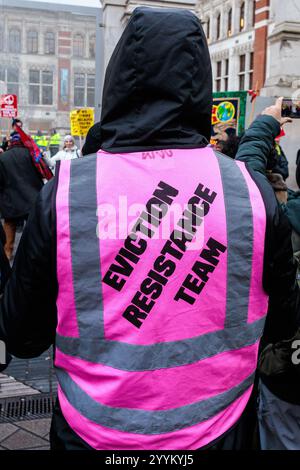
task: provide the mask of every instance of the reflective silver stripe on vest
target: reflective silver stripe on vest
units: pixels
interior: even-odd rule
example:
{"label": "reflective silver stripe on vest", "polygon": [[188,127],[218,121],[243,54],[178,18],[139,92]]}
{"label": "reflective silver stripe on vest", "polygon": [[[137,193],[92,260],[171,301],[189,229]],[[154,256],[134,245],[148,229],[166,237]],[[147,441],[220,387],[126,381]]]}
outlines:
{"label": "reflective silver stripe on vest", "polygon": [[104,340],[100,341],[90,339],[90,341],[77,338],[68,338],[56,335],[56,347],[62,352],[73,357],[78,357],[84,360],[94,363],[98,363],[121,370],[132,371],[140,371],[153,370],[181,366],[195,363],[201,360],[223,352],[239,349],[256,343],[260,338],[264,329],[265,317],[253,323],[222,330],[216,332],[208,333],[198,337],[179,341],[159,343],[145,346]]}
{"label": "reflective silver stripe on vest", "polygon": [[118,430],[129,433],[144,434],[159,434],[173,432],[191,426],[198,424],[215,416],[229,406],[253,385],[255,373],[251,374],[248,378],[238,385],[223,393],[199,402],[173,409],[157,411],[151,411],[123,408],[116,408],[104,405],[94,400],[76,384],[66,372],[57,368],[57,375],[62,390],[70,404],[81,414],[89,420],[107,428]]}
{"label": "reflective silver stripe on vest", "polygon": [[253,229],[253,215],[248,187],[243,175],[237,164],[233,165],[229,157],[217,154],[218,161],[221,174],[224,195],[224,199],[226,215],[228,247],[227,252],[227,286],[226,313],[225,328],[230,328],[247,322],[248,316],[248,311],[250,287],[252,271],[253,241],[254,236]]}
{"label": "reflective silver stripe on vest", "polygon": [[69,200],[70,231],[71,245],[72,269],[76,310],[79,333],[81,338],[103,338],[104,334],[103,321],[103,309],[102,302],[99,243],[96,230],[98,222],[97,211],[96,168],[96,155],[80,159],[80,163],[71,160],[71,166]]}

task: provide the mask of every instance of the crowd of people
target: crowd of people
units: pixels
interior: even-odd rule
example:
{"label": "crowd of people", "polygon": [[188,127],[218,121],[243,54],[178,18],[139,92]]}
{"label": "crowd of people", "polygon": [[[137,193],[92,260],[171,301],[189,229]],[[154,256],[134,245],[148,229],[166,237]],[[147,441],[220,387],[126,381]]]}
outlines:
{"label": "crowd of people", "polygon": [[[279,140],[290,119],[282,116],[282,98],[258,116],[242,136],[225,136],[213,149],[210,145],[212,97],[212,70],[207,44],[200,21],[188,10],[168,10],[140,7],[135,9],[109,62],[104,85],[101,121],[91,128],[81,153],[70,134],[65,137],[63,150],[43,157],[56,176],[45,184],[33,165],[30,152],[17,132],[23,124],[15,120],[7,147],[0,156],[0,208],[6,239],[3,243],[7,259],[11,260],[17,224],[26,223],[11,272],[0,255],[1,270],[6,272],[0,308],[0,339],[6,342],[8,353],[23,358],[37,357],[53,344],[59,389],[51,430],[51,449],[86,450],[247,449],[300,450],[300,319],[297,274],[300,256],[300,193],[287,188],[288,164]],[[120,199],[126,197],[129,204],[140,202],[143,208],[124,237],[103,238],[98,218],[101,204],[112,204],[117,212]],[[157,233],[175,202],[185,208],[178,224],[175,219],[166,240]],[[200,250],[189,246],[203,226],[203,245]]]}
{"label": "crowd of people", "polygon": [[[44,185],[44,180],[41,175],[37,172],[33,165],[28,144],[23,140],[19,130],[23,130],[23,122],[19,119],[13,119],[12,124],[12,131],[9,136],[4,137],[0,149],[0,154],[1,158],[0,165],[0,201],[1,199],[0,208],[6,240],[4,246],[4,250],[10,262],[13,256],[16,233],[19,226],[22,229],[39,192]],[[52,173],[55,174],[55,166],[58,161],[78,158],[82,156],[81,152],[75,144],[74,138],[70,135],[65,136],[62,150],[59,149],[58,140],[59,135],[54,129],[52,133],[54,139],[56,153],[52,156],[54,144],[48,148],[43,146],[43,141],[39,141],[33,136],[28,136],[26,133],[26,138],[37,144],[42,158],[48,166]],[[36,135],[43,135],[40,131]]]}

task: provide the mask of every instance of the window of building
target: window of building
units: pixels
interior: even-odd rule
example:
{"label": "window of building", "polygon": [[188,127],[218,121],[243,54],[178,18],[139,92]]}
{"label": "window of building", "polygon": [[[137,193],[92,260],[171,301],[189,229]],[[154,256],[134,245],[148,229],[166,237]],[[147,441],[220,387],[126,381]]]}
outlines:
{"label": "window of building", "polygon": [[246,67],[246,55],[241,55],[240,58],[240,66],[239,71],[240,69],[239,76],[239,89],[240,91],[245,90],[245,85]]}
{"label": "window of building", "polygon": [[18,96],[19,94],[19,70],[17,67],[11,66],[7,66],[9,67],[1,67],[0,70],[0,81],[2,81],[6,83],[7,91],[8,94],[14,94]]}
{"label": "window of building", "polygon": [[54,55],[55,53],[55,34],[52,32],[46,32],[44,39],[44,52],[45,54]]}
{"label": "window of building", "polygon": [[96,38],[95,36],[91,36],[89,42],[89,57],[91,58],[95,58],[96,54]]}
{"label": "window of building", "polygon": [[75,57],[84,57],[84,39],[82,35],[81,34],[77,34],[74,36],[73,43],[73,53]]}
{"label": "window of building", "polygon": [[74,78],[74,107],[95,107],[95,74],[75,73]]}
{"label": "window of building", "polygon": [[76,73],[74,77],[74,106],[79,107],[84,107],[85,105],[85,74],[77,73]]}
{"label": "window of building", "polygon": [[14,53],[20,53],[21,51],[21,32],[19,29],[15,28],[9,30],[9,52]]}
{"label": "window of building", "polygon": [[51,71],[29,70],[29,104],[36,105],[53,105],[53,74]]}
{"label": "window of building", "polygon": [[256,5],[256,1],[254,0],[252,0],[252,24],[253,28],[255,25],[255,21]]}
{"label": "window of building", "polygon": [[36,54],[38,51],[38,32],[33,30],[27,32],[27,52],[29,53]]}
{"label": "window of building", "polygon": [[53,103],[53,73],[50,71],[42,71],[42,84],[41,88],[42,92],[42,104],[45,105],[52,105]]}
{"label": "window of building", "polygon": [[95,105],[95,75],[93,74],[88,74],[87,77],[87,107],[94,107]]}
{"label": "window of building", "polygon": [[228,91],[229,75],[229,59],[226,59],[225,62],[225,67],[224,84],[224,91]]}
{"label": "window of building", "polygon": [[230,37],[232,34],[232,10],[231,7],[228,13],[228,17],[227,32],[228,37]]}
{"label": "window of building", "polygon": [[244,30],[245,24],[245,2],[242,2],[240,8],[240,32]]}
{"label": "window of building", "polygon": [[253,78],[254,62],[254,54],[252,51],[250,54],[250,62],[249,79],[249,89],[252,90],[253,88]]}
{"label": "window of building", "polygon": [[217,63],[216,72],[215,86],[216,92],[220,92],[221,90],[222,72],[222,61],[218,61]]}
{"label": "window of building", "polygon": [[217,27],[216,34],[217,39],[220,39],[221,35],[221,15],[222,14],[218,13],[217,18]]}

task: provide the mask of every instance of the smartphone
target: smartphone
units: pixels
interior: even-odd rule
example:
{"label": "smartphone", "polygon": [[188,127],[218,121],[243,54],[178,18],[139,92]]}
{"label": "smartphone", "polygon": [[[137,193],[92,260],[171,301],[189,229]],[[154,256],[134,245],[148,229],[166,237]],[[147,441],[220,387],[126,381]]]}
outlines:
{"label": "smartphone", "polygon": [[293,119],[300,119],[300,100],[286,99],[283,100],[282,109],[282,117],[289,117]]}

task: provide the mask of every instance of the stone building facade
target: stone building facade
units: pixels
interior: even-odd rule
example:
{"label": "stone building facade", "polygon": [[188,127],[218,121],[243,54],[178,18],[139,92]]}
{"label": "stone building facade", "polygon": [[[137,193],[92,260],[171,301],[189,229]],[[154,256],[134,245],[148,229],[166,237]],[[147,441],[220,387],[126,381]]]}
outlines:
{"label": "stone building facade", "polygon": [[103,0],[104,52],[106,65],[116,43],[120,36],[133,9],[139,5],[172,8],[187,8],[194,12],[201,20],[207,36],[211,55],[214,79],[214,91],[232,91],[258,89],[262,96],[269,96],[282,95],[288,97],[297,95],[300,83],[300,0],[285,0],[284,5],[282,0],[145,0],[141,2],[134,0]]}
{"label": "stone building facade", "polygon": [[[70,129],[69,118],[69,112],[73,109],[87,106],[94,107],[95,103],[95,66],[96,22],[97,8],[65,5],[25,0],[3,0],[0,5],[0,83],[1,93],[12,93],[17,94],[19,103],[19,116],[24,122],[25,128],[34,133],[39,129],[47,133],[52,127],[65,134]],[[1,119],[1,127],[2,133],[6,131],[8,124],[8,120]]]}

